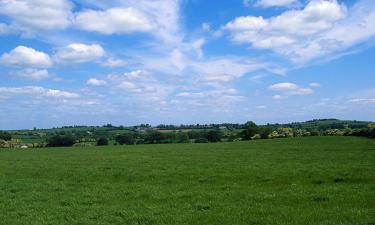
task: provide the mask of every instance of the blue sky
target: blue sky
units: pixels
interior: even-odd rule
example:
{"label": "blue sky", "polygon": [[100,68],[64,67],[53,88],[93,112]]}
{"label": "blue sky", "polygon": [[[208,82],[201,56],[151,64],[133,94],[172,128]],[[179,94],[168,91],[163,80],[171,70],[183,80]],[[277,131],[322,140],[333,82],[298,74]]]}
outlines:
{"label": "blue sky", "polygon": [[375,120],[375,1],[371,0],[151,0],[56,0],[52,1],[36,0],[0,0],[0,129],[42,128],[69,125],[101,125],[107,123],[119,125],[133,125],[141,123],[160,124],[180,124],[254,121],[259,124],[278,122],[302,121],[317,118],[331,118],[365,120]]}

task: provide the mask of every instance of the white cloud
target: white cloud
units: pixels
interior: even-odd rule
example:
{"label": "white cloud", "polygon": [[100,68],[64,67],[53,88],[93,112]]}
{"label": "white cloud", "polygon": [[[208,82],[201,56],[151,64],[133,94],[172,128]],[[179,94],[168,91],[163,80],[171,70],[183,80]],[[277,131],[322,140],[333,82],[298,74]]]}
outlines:
{"label": "white cloud", "polygon": [[306,36],[307,35],[311,35],[332,28],[335,22],[342,19],[346,16],[347,10],[345,6],[338,3],[334,0],[314,0],[309,2],[305,8],[301,10],[290,10],[280,15],[270,19],[269,29],[273,31],[278,31],[285,32],[286,34]]}
{"label": "white cloud", "polygon": [[133,79],[142,78],[142,76],[147,76],[147,73],[141,70],[134,70],[136,71],[127,72],[129,73],[124,73],[124,76],[128,79]]}
{"label": "white cloud", "polygon": [[[156,37],[173,48],[176,44],[180,44],[182,40],[180,21],[180,6],[181,0],[123,0],[111,1],[98,0],[94,1],[85,1],[88,6],[99,10],[96,11],[88,10],[93,12],[93,19],[98,19],[98,25],[91,24],[93,31],[105,34],[123,34],[133,32],[147,32]],[[108,13],[113,9],[117,9],[117,12]],[[88,26],[90,21],[84,21],[84,24]],[[99,12],[103,17],[96,18]],[[99,25],[104,24],[108,27],[99,27]],[[124,11],[125,12],[117,13],[120,11]],[[127,17],[123,16],[125,15],[130,15]]]}
{"label": "white cloud", "polygon": [[[309,2],[305,8],[301,10],[289,10],[277,16],[266,19],[260,16],[260,17],[249,16],[239,17],[225,25],[223,28],[232,32],[232,39],[237,42],[242,43],[249,43],[258,48],[273,48],[281,46],[281,44],[292,44],[300,36],[308,36],[328,29],[332,27],[336,21],[344,18],[346,14],[346,7],[337,3],[335,0],[314,0]],[[265,40],[277,40],[281,43],[276,43],[276,46],[270,45],[263,45],[258,42],[263,41]]]}
{"label": "white cloud", "polygon": [[171,54],[170,56],[170,60],[171,64],[179,70],[181,71],[182,70],[186,67],[186,59],[183,53],[178,49],[174,49]]}
{"label": "white cloud", "polygon": [[38,80],[48,78],[50,76],[49,72],[45,69],[40,69],[42,70],[36,69],[26,69],[12,73],[16,76],[17,76],[30,79]]}
{"label": "white cloud", "polygon": [[[264,28],[268,25],[268,21],[261,16],[257,17],[251,16],[246,16],[242,17],[238,17],[233,21],[230,22],[226,24],[224,28],[229,30],[232,31],[238,31],[238,32],[242,31],[247,33],[250,32],[254,32],[258,31],[263,28]],[[240,40],[242,39],[240,38],[236,38],[236,36],[233,38]],[[235,33],[234,35],[240,35],[236,33]],[[255,35],[255,32],[254,34],[251,35]]]}
{"label": "white cloud", "polygon": [[201,27],[202,31],[207,32],[211,31],[211,27],[209,23],[205,22],[203,23],[202,23]]}
{"label": "white cloud", "polygon": [[274,96],[274,99],[280,99],[283,97],[297,95],[306,95],[314,93],[314,90],[310,88],[304,88],[297,85],[293,83],[289,83],[285,82],[286,83],[279,83],[269,86],[269,89],[275,91],[280,92],[280,94]]}
{"label": "white cloud", "polygon": [[127,8],[113,8],[103,11],[88,10],[78,13],[75,20],[76,26],[84,30],[97,32],[103,34],[107,35],[116,34],[123,34],[137,32],[148,32],[154,29],[154,25],[150,21],[146,15],[140,11],[134,8],[129,7]]}
{"label": "white cloud", "polygon": [[157,28],[154,34],[162,40],[167,44],[171,46],[181,43],[183,38],[180,22],[180,8],[181,0],[155,0],[151,1],[147,0],[138,0],[136,1],[132,1],[133,6],[139,9],[151,18],[152,18],[153,24],[156,24]]}
{"label": "white cloud", "polygon": [[60,90],[52,89],[47,89],[42,87],[34,86],[25,86],[23,87],[0,87],[0,93],[3,95],[8,96],[21,95],[25,95],[35,97],[43,97],[62,98],[78,98],[79,94],[73,92],[69,92]]}
{"label": "white cloud", "polygon": [[243,5],[246,7],[250,7],[251,5],[252,0],[243,0]]}
{"label": "white cloud", "polygon": [[206,42],[207,41],[203,38],[199,38],[201,39],[196,40],[191,43],[191,46],[199,58],[202,58],[203,56],[203,52],[202,48],[203,46]]}
{"label": "white cloud", "polygon": [[155,102],[156,101],[160,101],[164,100],[170,91],[171,87],[164,84],[159,80],[155,78],[152,74],[146,71],[140,70],[134,70],[120,75],[116,74],[107,75],[107,79],[110,87],[118,90],[125,91],[125,93],[131,94],[132,100],[139,100],[147,102],[151,101]]}
{"label": "white cloud", "polygon": [[241,77],[247,73],[261,68],[264,66],[262,63],[260,63],[246,59],[236,58],[226,57],[228,58],[222,58],[206,60],[202,61],[192,62],[192,68],[199,76],[201,80],[212,81],[227,82],[237,78]]}
{"label": "white cloud", "polygon": [[201,108],[209,108],[219,110],[226,110],[229,106],[246,100],[245,96],[240,95],[236,89],[224,87],[217,87],[212,90],[190,91],[186,91],[176,94],[177,100],[177,104],[180,107],[188,107],[189,109],[198,107]]}
{"label": "white cloud", "polygon": [[72,13],[71,14],[72,5],[69,1],[65,0],[55,0],[51,1],[41,0],[0,0],[0,14],[4,15],[11,19],[11,25],[13,29],[29,33],[35,29],[40,30],[46,30],[65,29],[70,25]]}
{"label": "white cloud", "polygon": [[89,85],[96,86],[103,86],[107,84],[108,83],[104,80],[100,80],[95,78],[91,78],[85,82]]}
{"label": "white cloud", "polygon": [[[289,6],[294,5],[299,3],[299,1],[297,0],[258,0],[255,4],[256,6],[265,7],[263,8],[270,7],[276,7]],[[247,0],[248,1],[250,0]]]}
{"label": "white cloud", "polygon": [[298,88],[298,86],[296,84],[292,83],[276,83],[278,84],[274,84],[269,87],[270,89],[275,90],[294,90]]}
{"label": "white cloud", "polygon": [[4,35],[10,33],[10,29],[8,25],[4,23],[0,23],[0,35]]}
{"label": "white cloud", "polygon": [[197,92],[182,92],[177,94],[176,96],[179,97],[200,98],[202,98],[213,97],[213,98],[225,96],[237,96],[238,98],[238,92],[236,89],[230,88],[218,88],[220,89],[212,90]]}
{"label": "white cloud", "polygon": [[275,95],[274,94],[273,99],[278,100],[285,98],[284,97],[280,95]]}
{"label": "white cloud", "polygon": [[10,53],[4,53],[1,57],[0,62],[5,65],[9,66],[20,67],[47,68],[51,66],[52,66],[52,62],[48,54],[35,50],[35,49],[23,46],[19,46],[9,52]]}
{"label": "white cloud", "polygon": [[77,43],[74,43],[58,50],[54,56],[56,61],[64,63],[82,63],[95,60],[104,56],[105,55],[105,51],[104,50],[100,45],[96,44],[89,45]]}
{"label": "white cloud", "polygon": [[139,86],[135,83],[128,81],[122,81],[117,87],[121,89],[125,90],[132,93],[142,93],[142,87]]}
{"label": "white cloud", "polygon": [[262,110],[267,109],[267,106],[261,105],[254,107],[258,110]]}
{"label": "white cloud", "polygon": [[119,59],[108,58],[105,62],[102,63],[102,67],[103,66],[111,68],[115,68],[122,67],[127,65],[127,62],[123,60]]}
{"label": "white cloud", "polygon": [[364,104],[375,104],[375,98],[365,98],[359,99],[361,98],[357,98],[355,99],[351,99],[348,101],[349,103]]}
{"label": "white cloud", "polygon": [[322,86],[318,83],[314,82],[312,83],[310,83],[309,86],[313,88],[318,88]]}
{"label": "white cloud", "polygon": [[304,8],[287,10],[279,15],[268,18],[249,16],[239,17],[223,26],[220,32],[229,31],[232,42],[243,44],[250,44],[253,48],[264,49],[268,49],[273,51],[297,64],[303,64],[313,60],[320,60],[329,59],[348,51],[353,47],[370,40],[375,37],[375,2],[368,0],[360,0],[348,9],[344,4],[340,4],[335,0],[310,0]]}

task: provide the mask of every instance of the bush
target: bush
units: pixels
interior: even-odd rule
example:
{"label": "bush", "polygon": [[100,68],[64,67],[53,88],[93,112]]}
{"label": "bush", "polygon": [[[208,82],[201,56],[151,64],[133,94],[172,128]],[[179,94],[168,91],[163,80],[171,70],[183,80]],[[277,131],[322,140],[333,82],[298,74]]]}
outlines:
{"label": "bush", "polygon": [[97,146],[105,146],[109,144],[108,139],[104,137],[102,137],[98,139],[97,142]]}
{"label": "bush", "polygon": [[187,133],[184,133],[180,132],[178,133],[177,134],[177,142],[180,143],[188,143],[189,141],[189,137]]}
{"label": "bush", "polygon": [[50,137],[47,141],[47,147],[70,147],[74,145],[76,141],[72,136],[64,135],[57,135]]}
{"label": "bush", "polygon": [[195,139],[195,141],[193,142],[198,143],[208,143],[208,139],[203,137],[202,137]]}
{"label": "bush", "polygon": [[130,145],[134,145],[135,143],[135,138],[133,134],[129,133],[125,133],[123,134],[117,135],[115,139],[117,143],[121,144],[119,145],[125,145],[123,144]]}

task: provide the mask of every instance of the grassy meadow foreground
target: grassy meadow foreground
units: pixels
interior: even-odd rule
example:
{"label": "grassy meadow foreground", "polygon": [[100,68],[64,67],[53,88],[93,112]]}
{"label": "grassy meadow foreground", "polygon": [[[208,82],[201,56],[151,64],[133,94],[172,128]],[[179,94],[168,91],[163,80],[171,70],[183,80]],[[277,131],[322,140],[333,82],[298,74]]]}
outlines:
{"label": "grassy meadow foreground", "polygon": [[206,144],[178,144],[121,146],[79,148],[50,148],[26,150],[0,150],[0,224],[9,225],[27,224],[32,225],[118,224],[141,225],[185,225],[284,224],[320,224],[375,225],[375,141],[371,139],[352,137],[307,137],[301,138],[280,139]]}

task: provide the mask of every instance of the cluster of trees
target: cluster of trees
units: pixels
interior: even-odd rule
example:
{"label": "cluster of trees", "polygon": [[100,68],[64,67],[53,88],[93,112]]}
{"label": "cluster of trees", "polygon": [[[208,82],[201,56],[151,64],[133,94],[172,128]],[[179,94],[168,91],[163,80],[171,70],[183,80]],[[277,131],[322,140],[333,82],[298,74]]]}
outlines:
{"label": "cluster of trees", "polygon": [[126,145],[139,144],[154,144],[177,143],[188,143],[192,141],[199,143],[217,142],[221,141],[222,137],[222,132],[216,129],[215,130],[203,131],[195,132],[197,131],[185,132],[173,132],[165,133],[154,130],[149,131],[144,134],[130,133],[125,133],[117,135],[115,138],[116,143],[121,145],[126,144]]}
{"label": "cluster of trees", "polygon": [[11,134],[9,132],[1,131],[0,132],[0,140],[6,141],[10,141],[12,138]]}
{"label": "cluster of trees", "polygon": [[72,136],[68,135],[55,135],[53,136],[48,138],[47,141],[47,147],[68,147],[72,146],[76,143],[76,139]]}
{"label": "cluster of trees", "polygon": [[375,123],[370,123],[367,128],[349,129],[347,129],[345,130],[343,135],[350,136],[358,136],[370,138],[375,138]]}

